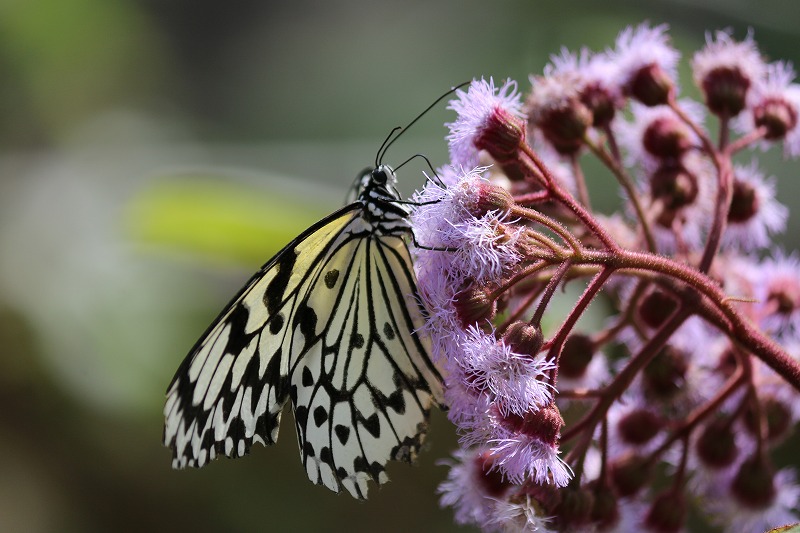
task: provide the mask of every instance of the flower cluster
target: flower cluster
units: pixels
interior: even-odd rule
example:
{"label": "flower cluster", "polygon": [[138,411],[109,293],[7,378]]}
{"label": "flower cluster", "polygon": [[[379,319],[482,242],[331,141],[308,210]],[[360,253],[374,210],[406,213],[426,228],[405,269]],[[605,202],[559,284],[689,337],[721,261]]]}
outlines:
{"label": "flower cluster", "polygon": [[[759,170],[756,150],[747,164],[732,162],[744,151],[781,145],[786,157],[800,156],[800,87],[789,64],[766,62],[751,35],[738,42],[729,32],[712,33],[691,61],[694,81],[705,101],[681,99],[677,73],[680,56],[664,27],[644,25],[622,31],[613,48],[599,53],[561,51],[532,83],[526,96],[513,81],[476,80],[455,95],[449,106],[458,116],[448,125],[451,162],[416,195],[411,224],[418,244],[415,264],[420,294],[430,314],[425,327],[445,381],[449,418],[457,425],[462,440],[441,488],[441,504],[454,508],[456,521],[491,531],[682,531],[691,507],[725,531],[758,531],[796,521],[800,492],[793,470],[776,467],[771,451],[791,434],[800,418],[800,258],[771,244],[786,227],[788,211],[776,198],[776,181]],[[603,215],[593,210],[580,158],[588,152],[606,166],[622,191],[625,206],[617,213]],[[565,316],[554,320],[553,305],[566,282],[583,289]],[[580,320],[597,299],[612,310],[600,330],[590,331]]]}

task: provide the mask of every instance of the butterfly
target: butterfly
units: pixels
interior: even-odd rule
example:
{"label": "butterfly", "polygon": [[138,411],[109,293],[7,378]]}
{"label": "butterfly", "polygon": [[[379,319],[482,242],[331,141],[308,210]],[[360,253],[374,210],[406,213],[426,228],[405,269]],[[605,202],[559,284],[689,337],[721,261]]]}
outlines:
{"label": "butterfly", "polygon": [[164,444],[172,448],[174,468],[201,467],[219,455],[237,458],[248,454],[253,443],[275,444],[284,405],[291,402],[303,466],[310,480],[337,492],[344,488],[355,498],[366,499],[368,479],[381,484],[389,480],[384,470],[388,460],[412,462],[420,449],[431,407],[444,401],[440,374],[430,360],[430,341],[418,333],[424,324],[425,310],[419,299],[407,239],[411,233],[408,204],[400,200],[394,169],[376,160],[376,168],[364,170],[356,184],[356,200],[308,228],[269,260],[247,283],[203,334],[183,361],[168,388],[165,409]]}

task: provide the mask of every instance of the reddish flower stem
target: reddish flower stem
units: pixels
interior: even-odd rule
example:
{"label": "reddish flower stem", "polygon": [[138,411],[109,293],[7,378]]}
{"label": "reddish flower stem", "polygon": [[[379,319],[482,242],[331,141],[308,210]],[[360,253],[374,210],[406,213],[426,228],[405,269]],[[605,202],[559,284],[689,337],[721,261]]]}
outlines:
{"label": "reddish flower stem", "polygon": [[[688,266],[658,255],[622,250],[613,253],[605,251],[582,250],[582,260],[576,260],[575,263],[585,262],[601,264],[616,269],[634,269],[658,272],[681,281],[692,287],[682,295],[683,300],[688,297],[699,298],[694,289],[710,300],[730,324],[728,334],[745,349],[760,359],[774,370],[796,389],[800,392],[800,364],[781,347],[746,320],[736,311],[731,302],[715,282],[703,274]],[[696,308],[703,303],[696,300],[692,305]]]}
{"label": "reddish flower stem", "polygon": [[566,442],[584,432],[589,435],[593,435],[593,430],[597,423],[602,420],[615,400],[623,394],[635,377],[657,354],[673,334],[691,314],[687,305],[684,304],[663,324],[655,334],[639,351],[605,389],[600,399],[586,415],[562,434],[561,442]]}
{"label": "reddish flower stem", "polygon": [[557,332],[550,344],[547,359],[553,362],[555,366],[550,373],[550,384],[555,387],[557,383],[557,369],[563,345],[574,326],[605,283],[613,272],[613,268],[604,268],[595,275]]}
{"label": "reddish flower stem", "polygon": [[542,297],[530,321],[531,325],[539,326],[545,310],[551,299],[557,287],[564,278],[571,265],[570,260],[567,260],[560,264],[558,268],[551,278],[544,290]]}
{"label": "reddish flower stem", "polygon": [[542,175],[545,179],[544,185],[546,186],[555,200],[561,203],[576,215],[583,225],[593,233],[603,244],[608,250],[620,250],[619,246],[593,216],[566,191],[561,187],[535,152],[528,145],[523,143],[520,147],[521,152],[528,158],[519,158],[520,165],[527,170],[530,176]]}
{"label": "reddish flower stem", "polygon": [[717,195],[715,205],[714,214],[706,243],[698,268],[703,273],[708,272],[718,252],[723,234],[727,224],[727,219],[733,192],[733,173],[731,160],[728,153],[717,150],[703,129],[690,118],[680,106],[674,98],[670,98],[669,105],[682,121],[691,128],[700,140],[704,150],[713,163],[717,171]]}

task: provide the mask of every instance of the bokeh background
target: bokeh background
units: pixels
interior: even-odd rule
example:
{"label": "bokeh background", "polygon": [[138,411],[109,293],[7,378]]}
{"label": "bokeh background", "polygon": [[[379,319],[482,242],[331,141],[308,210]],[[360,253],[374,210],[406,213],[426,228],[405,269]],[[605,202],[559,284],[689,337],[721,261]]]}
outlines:
{"label": "bokeh background", "polygon": [[[800,60],[800,13],[791,1],[705,0],[637,1],[456,1],[224,2],[205,0],[0,0],[0,531],[455,531],[450,510],[439,510],[435,490],[447,469],[437,464],[455,445],[456,435],[442,414],[435,413],[429,447],[415,468],[395,464],[389,471],[392,481],[362,503],[309,484],[300,463],[290,418],[286,416],[280,444],[237,461],[218,461],[201,471],[171,471],[170,452],[161,446],[163,392],[185,353],[227,300],[259,265],[303,228],[340,205],[355,174],[373,161],[376,149],[390,129],[409,120],[452,85],[475,77],[516,78],[526,91],[528,73],[540,73],[549,56],[563,47],[607,48],[624,25],[668,22],[674,43],[687,54],[702,46],[705,31],[729,27],[741,38],[752,28],[763,52],[773,59]],[[439,165],[445,162],[444,122],[453,117],[440,105],[392,147],[386,161],[395,164],[420,151]],[[798,167],[771,153],[764,158],[770,172],[780,177],[780,198],[798,212]],[[616,195],[608,182],[588,176],[599,205],[613,205]],[[422,167],[410,165],[401,175],[405,193],[422,184]],[[798,248],[798,216],[793,213],[784,246]],[[684,64],[683,93],[696,96]]]}

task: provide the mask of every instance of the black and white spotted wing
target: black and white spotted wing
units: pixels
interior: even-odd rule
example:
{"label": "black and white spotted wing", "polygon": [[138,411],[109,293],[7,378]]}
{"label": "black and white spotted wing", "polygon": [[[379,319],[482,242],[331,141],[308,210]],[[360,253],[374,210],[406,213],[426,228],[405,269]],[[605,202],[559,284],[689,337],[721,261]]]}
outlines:
{"label": "black and white spotted wing", "polygon": [[220,454],[235,458],[247,454],[254,441],[269,444],[276,442],[282,409],[291,400],[303,464],[310,479],[337,492],[343,487],[355,497],[366,498],[368,479],[381,483],[388,479],[384,471],[388,459],[412,461],[420,448],[430,407],[442,399],[441,378],[430,361],[428,340],[417,335],[425,316],[416,294],[416,282],[404,236],[408,233],[407,213],[394,186],[394,172],[385,164],[363,175],[358,200],[311,227],[279,252],[247,284],[209,328],[180,366],[166,394],[164,443],[173,449],[173,467],[201,467]]}

